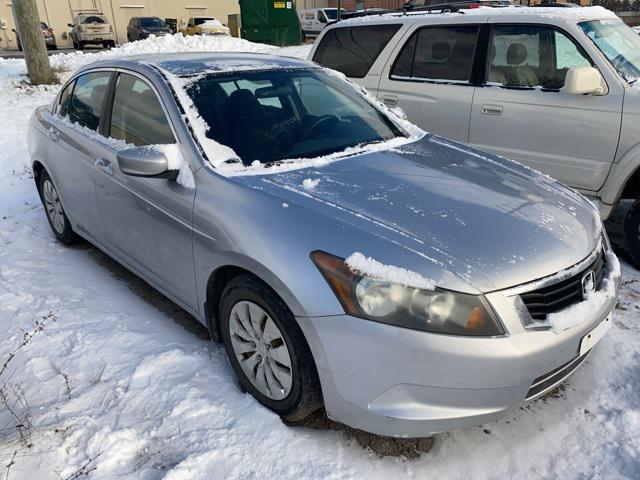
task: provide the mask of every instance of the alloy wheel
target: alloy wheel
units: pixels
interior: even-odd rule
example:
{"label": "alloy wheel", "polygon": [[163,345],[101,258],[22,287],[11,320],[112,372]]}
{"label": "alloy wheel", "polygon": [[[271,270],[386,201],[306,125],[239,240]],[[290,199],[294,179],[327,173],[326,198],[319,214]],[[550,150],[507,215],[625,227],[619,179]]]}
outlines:
{"label": "alloy wheel", "polygon": [[267,312],[255,303],[248,301],[240,301],[234,305],[230,313],[229,324],[229,330],[232,348],[245,375],[256,389],[265,396],[273,400],[281,400],[287,397],[292,388],[292,365],[290,353],[282,334],[277,325]]}

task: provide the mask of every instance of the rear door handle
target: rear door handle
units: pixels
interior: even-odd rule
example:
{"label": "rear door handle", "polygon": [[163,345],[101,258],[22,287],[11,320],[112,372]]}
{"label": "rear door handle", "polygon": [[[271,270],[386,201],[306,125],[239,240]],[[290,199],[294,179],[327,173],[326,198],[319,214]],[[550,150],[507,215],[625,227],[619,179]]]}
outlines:
{"label": "rear door handle", "polygon": [[394,95],[383,95],[382,98],[383,102],[388,105],[397,105],[398,103],[398,97]]}
{"label": "rear door handle", "polygon": [[503,106],[499,105],[485,104],[481,106],[481,113],[487,115],[502,115],[503,111]]}
{"label": "rear door handle", "polygon": [[54,127],[50,127],[47,131],[47,134],[48,138],[55,142],[59,141],[59,133]]}
{"label": "rear door handle", "polygon": [[112,163],[110,161],[103,158],[99,158],[95,161],[94,165],[101,169],[102,171],[111,176],[113,176],[114,175]]}

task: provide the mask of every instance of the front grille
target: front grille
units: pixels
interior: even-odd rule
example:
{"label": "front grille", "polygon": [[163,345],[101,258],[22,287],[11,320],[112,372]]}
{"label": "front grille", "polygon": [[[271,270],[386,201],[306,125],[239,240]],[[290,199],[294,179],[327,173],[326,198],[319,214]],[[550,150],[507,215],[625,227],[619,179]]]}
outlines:
{"label": "front grille", "polygon": [[532,384],[526,396],[526,400],[531,400],[542,395],[548,391],[550,391],[572,374],[584,361],[591,351],[588,351],[582,355],[577,357],[563,365],[535,379]]}
{"label": "front grille", "polygon": [[582,278],[589,270],[593,270],[595,275],[595,287],[597,291],[601,287],[604,270],[604,253],[601,251],[593,262],[578,273],[554,284],[520,294],[522,300],[534,321],[545,321],[548,314],[555,313],[583,300],[582,285]]}

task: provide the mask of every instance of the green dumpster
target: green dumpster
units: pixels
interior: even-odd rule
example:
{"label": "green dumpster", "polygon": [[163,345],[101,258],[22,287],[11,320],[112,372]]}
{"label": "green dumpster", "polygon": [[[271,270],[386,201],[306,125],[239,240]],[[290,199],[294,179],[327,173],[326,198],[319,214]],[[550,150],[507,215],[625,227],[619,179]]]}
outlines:
{"label": "green dumpster", "polygon": [[239,0],[241,15],[241,38],[254,42],[263,43],[280,46],[291,45],[301,44],[301,28],[298,17],[295,2],[291,0],[286,1],[272,0]]}

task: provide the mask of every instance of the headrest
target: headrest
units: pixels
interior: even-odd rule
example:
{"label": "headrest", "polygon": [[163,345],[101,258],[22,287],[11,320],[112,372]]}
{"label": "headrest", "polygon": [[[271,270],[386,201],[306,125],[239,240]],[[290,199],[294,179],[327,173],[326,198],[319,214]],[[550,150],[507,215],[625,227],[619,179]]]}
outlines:
{"label": "headrest", "polygon": [[432,47],[432,57],[434,60],[441,61],[446,60],[449,56],[451,52],[451,48],[448,42],[435,42]]}
{"label": "headrest", "polygon": [[509,47],[507,51],[507,63],[510,65],[519,65],[523,63],[527,60],[528,53],[525,45],[521,43],[512,43]]}

